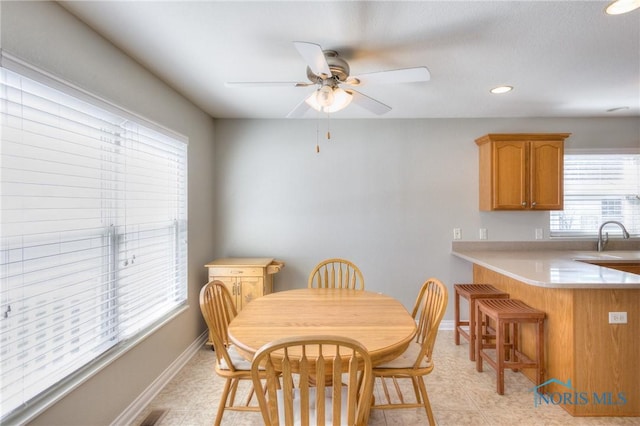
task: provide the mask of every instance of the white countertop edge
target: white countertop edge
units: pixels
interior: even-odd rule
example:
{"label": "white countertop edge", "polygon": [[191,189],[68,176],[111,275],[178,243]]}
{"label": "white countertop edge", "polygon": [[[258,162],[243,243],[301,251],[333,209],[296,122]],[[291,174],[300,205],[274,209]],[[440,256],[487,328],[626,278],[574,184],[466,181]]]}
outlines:
{"label": "white countertop edge", "polygon": [[[573,262],[566,265],[569,266],[578,266],[586,271],[599,271],[602,269],[605,274],[614,274],[620,277],[620,282],[597,282],[579,281],[571,282],[561,281],[555,282],[551,279],[543,281],[530,278],[513,270],[505,269],[505,267],[486,259],[486,254],[491,253],[495,258],[495,254],[504,254],[505,258],[514,256],[514,251],[475,251],[458,251],[454,250],[450,253],[457,257],[514,279],[521,282],[534,286],[546,288],[569,289],[640,289],[640,275],[633,274],[622,271],[618,271],[612,272],[611,268],[606,268],[596,265],[580,262],[574,259],[582,257],[580,252],[573,251],[555,252],[526,251],[527,255],[531,257],[530,261],[535,262],[536,255],[541,256],[548,257],[555,254],[561,262]],[[589,254],[583,256],[589,258]]]}

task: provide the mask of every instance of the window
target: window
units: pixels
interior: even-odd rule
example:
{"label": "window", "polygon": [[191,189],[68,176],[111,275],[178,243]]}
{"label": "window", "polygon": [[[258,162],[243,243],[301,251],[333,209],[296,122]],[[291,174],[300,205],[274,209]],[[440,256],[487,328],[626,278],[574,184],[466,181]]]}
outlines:
{"label": "window", "polygon": [[[564,161],[564,211],[551,211],[550,220],[551,236],[594,236],[603,222],[612,220],[622,222],[629,233],[635,236],[640,236],[640,154],[636,152],[615,154],[598,152],[599,153],[566,154]],[[622,233],[619,228],[613,226],[606,231],[613,233]]]}
{"label": "window", "polygon": [[187,210],[187,141],[114,106],[71,88],[60,91],[5,68],[0,68],[0,115],[1,119],[0,182],[0,228],[1,420],[5,419],[50,390],[99,358],[119,350],[185,306],[187,294]]}

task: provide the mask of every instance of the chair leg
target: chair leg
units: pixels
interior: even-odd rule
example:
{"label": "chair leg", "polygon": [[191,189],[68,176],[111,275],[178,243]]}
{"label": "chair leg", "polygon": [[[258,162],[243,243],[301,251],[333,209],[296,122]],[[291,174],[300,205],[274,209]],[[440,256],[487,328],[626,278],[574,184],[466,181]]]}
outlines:
{"label": "chair leg", "polygon": [[[400,386],[396,377],[394,376],[391,377],[391,378],[393,382],[395,389],[401,404],[403,404],[405,403],[403,394],[402,393]],[[414,386],[415,388],[415,383]]]}
{"label": "chair leg", "polygon": [[245,401],[245,406],[248,407],[250,406],[250,403],[254,395],[255,391],[255,390],[252,385],[250,389],[248,392],[247,397]]}
{"label": "chair leg", "polygon": [[385,377],[380,377],[380,381],[382,385],[384,394],[386,399],[386,404],[390,404],[391,402],[390,396]]}
{"label": "chair leg", "polygon": [[419,377],[413,376],[411,377],[415,395],[416,395],[417,403],[422,403],[421,398],[421,393],[419,387],[419,383],[423,380],[422,377]]}
{"label": "chair leg", "polygon": [[227,398],[228,400],[231,384],[232,379],[226,379],[223,391],[221,396],[219,405],[215,421],[215,426],[220,426],[221,422],[227,403]]}
{"label": "chair leg", "polygon": [[238,379],[231,379],[231,390],[229,398],[229,402],[228,406],[231,407],[235,406],[235,400],[238,387],[239,381]]}
{"label": "chair leg", "polygon": [[435,426],[436,424],[432,411],[425,384],[422,377],[418,377],[418,384],[422,398],[424,406],[429,422],[429,426]]}

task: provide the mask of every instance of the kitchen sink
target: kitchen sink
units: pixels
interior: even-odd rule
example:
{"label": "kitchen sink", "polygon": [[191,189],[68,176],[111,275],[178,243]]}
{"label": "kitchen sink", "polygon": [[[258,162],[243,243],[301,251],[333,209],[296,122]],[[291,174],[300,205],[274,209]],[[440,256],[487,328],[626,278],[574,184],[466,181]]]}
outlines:
{"label": "kitchen sink", "polygon": [[599,256],[599,257],[590,259],[585,257],[574,258],[574,260],[590,264],[613,269],[621,271],[640,275],[640,260],[635,259],[633,260],[623,259],[623,258],[611,255],[610,257]]}
{"label": "kitchen sink", "polygon": [[604,261],[616,259],[617,260],[622,258],[621,256],[605,254],[600,254],[596,255],[581,255],[578,257],[574,258],[574,260],[581,261],[589,263],[592,261]]}

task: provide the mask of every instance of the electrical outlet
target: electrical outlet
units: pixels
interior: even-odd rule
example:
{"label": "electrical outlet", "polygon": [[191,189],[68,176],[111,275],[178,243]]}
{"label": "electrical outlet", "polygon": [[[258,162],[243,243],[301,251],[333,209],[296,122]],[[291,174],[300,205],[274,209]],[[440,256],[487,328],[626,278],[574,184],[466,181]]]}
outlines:
{"label": "electrical outlet", "polygon": [[542,240],[543,238],[543,229],[541,228],[536,228],[535,231],[535,239],[538,240]]}
{"label": "electrical outlet", "polygon": [[488,239],[487,230],[486,228],[480,228],[479,231],[479,239],[482,240],[486,240]]}
{"label": "electrical outlet", "polygon": [[609,324],[626,324],[627,322],[627,312],[609,312]]}
{"label": "electrical outlet", "polygon": [[461,229],[459,228],[454,228],[453,231],[453,239],[456,240],[460,240],[461,238]]}

